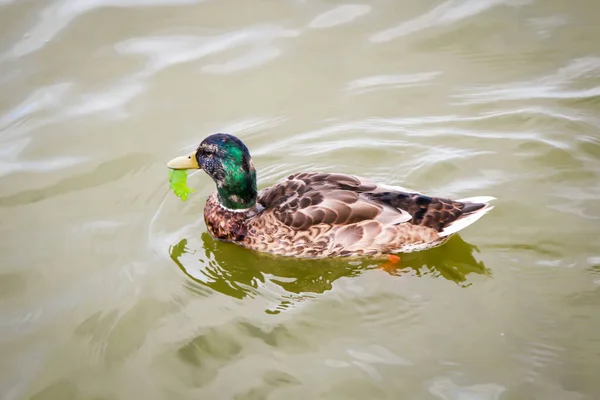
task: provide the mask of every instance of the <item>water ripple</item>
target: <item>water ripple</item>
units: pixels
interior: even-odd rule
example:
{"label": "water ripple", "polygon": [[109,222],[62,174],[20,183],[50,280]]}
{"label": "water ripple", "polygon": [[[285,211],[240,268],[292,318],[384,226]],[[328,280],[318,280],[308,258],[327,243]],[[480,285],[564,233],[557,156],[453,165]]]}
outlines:
{"label": "water ripple", "polygon": [[600,86],[588,87],[581,89],[568,90],[568,85],[574,85],[582,79],[595,79],[600,78],[600,57],[584,57],[572,61],[564,67],[559,69],[554,73],[527,81],[513,82],[505,84],[492,85],[485,87],[473,87],[462,90],[462,93],[452,96],[464,99],[459,103],[467,105],[500,101],[532,99],[571,99],[592,98],[600,96]]}
{"label": "water ripple", "polygon": [[62,103],[73,90],[74,84],[65,82],[42,87],[36,89],[20,103],[4,114],[0,119],[0,128],[3,138],[17,136],[14,129],[10,130],[6,129],[18,121],[30,117],[43,110],[54,109],[59,109]]}
{"label": "water ripple", "polygon": [[434,71],[432,72],[424,72],[412,74],[396,75],[380,75],[357,79],[348,83],[345,90],[361,93],[363,93],[385,89],[397,89],[401,88],[427,85],[431,81],[442,73],[441,71]]}
{"label": "water ripple", "polygon": [[221,53],[242,46],[254,46],[254,50],[222,65],[208,65],[203,67],[203,71],[212,73],[219,72],[225,73],[258,65],[278,56],[282,51],[272,46],[271,42],[278,38],[288,38],[297,36],[298,32],[273,25],[258,25],[243,29],[212,36],[160,36],[133,38],[116,44],[115,48],[119,53],[127,55],[145,55],[148,59],[146,67],[139,73],[139,77],[149,77],[166,68],[175,65],[201,59],[210,55]]}
{"label": "water ripple", "polygon": [[372,7],[368,5],[361,5],[356,4],[352,5],[342,5],[321,14],[316,17],[309,23],[309,27],[315,29],[331,28],[332,27],[348,23],[362,16],[367,14],[371,11]]}
{"label": "water ripple", "polygon": [[532,18],[528,20],[528,23],[538,36],[544,39],[549,39],[557,28],[564,25],[569,21],[563,16],[550,16],[548,17]]}
{"label": "water ripple", "polygon": [[154,7],[167,5],[172,6],[193,4],[202,2],[204,0],[90,0],[66,0],[55,2],[39,13],[39,19],[32,28],[21,41],[17,42],[7,54],[8,58],[16,59],[39,50],[52,40],[56,36],[77,18],[89,12],[100,8],[109,7]]}
{"label": "water ripple", "polygon": [[469,386],[462,386],[455,383],[450,378],[437,378],[428,383],[428,391],[437,398],[443,400],[452,400],[456,399],[465,400],[469,399],[488,400],[499,400],[506,389],[504,386],[494,383],[477,384]]}
{"label": "water ripple", "polygon": [[227,74],[238,71],[258,66],[276,58],[282,54],[281,50],[272,47],[264,46],[256,47],[247,53],[221,64],[210,64],[201,68],[203,72],[215,74]]}
{"label": "water ripple", "polygon": [[452,25],[459,21],[476,15],[486,11],[492,8],[506,3],[506,0],[448,0],[425,14],[412,20],[403,23],[396,27],[385,30],[372,35],[369,40],[374,43],[378,43],[387,42],[428,28]]}

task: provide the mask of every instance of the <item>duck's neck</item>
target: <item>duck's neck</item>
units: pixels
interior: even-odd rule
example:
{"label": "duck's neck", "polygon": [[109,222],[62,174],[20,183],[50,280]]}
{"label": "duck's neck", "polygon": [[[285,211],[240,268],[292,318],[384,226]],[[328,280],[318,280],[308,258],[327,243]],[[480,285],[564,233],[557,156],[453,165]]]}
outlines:
{"label": "duck's neck", "polygon": [[235,211],[240,211],[254,207],[256,203],[257,196],[256,173],[253,167],[247,169],[237,166],[237,168],[225,168],[225,173],[223,178],[216,181],[217,187],[218,200],[221,205],[226,208]]}

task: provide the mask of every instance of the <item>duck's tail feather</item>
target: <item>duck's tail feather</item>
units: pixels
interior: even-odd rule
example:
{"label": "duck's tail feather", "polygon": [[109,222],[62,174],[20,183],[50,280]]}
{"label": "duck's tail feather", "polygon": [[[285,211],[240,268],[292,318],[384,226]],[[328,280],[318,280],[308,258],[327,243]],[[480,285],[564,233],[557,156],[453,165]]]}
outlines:
{"label": "duck's tail feather", "polygon": [[482,217],[495,207],[488,204],[496,198],[489,196],[478,196],[455,200],[458,202],[465,203],[463,210],[465,214],[445,227],[439,234],[440,237],[445,237],[456,233],[472,224]]}

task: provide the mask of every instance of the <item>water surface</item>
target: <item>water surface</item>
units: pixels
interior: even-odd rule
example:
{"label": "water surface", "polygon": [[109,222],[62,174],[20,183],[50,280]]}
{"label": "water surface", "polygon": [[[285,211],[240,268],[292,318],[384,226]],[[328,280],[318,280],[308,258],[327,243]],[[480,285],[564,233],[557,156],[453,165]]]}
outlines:
{"label": "water surface", "polygon": [[[600,6],[596,1],[520,0],[294,1],[94,0],[1,0],[0,5],[0,255],[0,396],[3,400],[224,399],[600,399],[600,116]],[[187,181],[197,190],[185,204],[168,191],[166,161],[191,149],[212,132],[234,132],[250,147],[261,188],[302,169],[345,172],[448,197],[497,196],[495,210],[440,248],[404,257],[398,271],[389,275],[370,262],[284,260],[263,256],[209,238],[201,217],[204,201],[215,185],[200,171]]]}

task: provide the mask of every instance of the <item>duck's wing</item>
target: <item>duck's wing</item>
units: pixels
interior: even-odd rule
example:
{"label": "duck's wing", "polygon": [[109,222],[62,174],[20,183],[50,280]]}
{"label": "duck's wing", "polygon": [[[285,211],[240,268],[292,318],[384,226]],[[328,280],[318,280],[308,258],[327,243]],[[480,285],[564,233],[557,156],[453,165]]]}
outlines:
{"label": "duck's wing", "polygon": [[[378,184],[367,179],[352,175],[332,173],[305,172],[289,176],[278,183],[260,192],[258,202],[265,208],[265,212],[272,213],[280,222],[297,230],[307,230],[313,225],[324,223],[331,225],[349,225],[365,221],[377,221],[382,227],[407,223],[434,229],[442,235],[454,233],[457,229],[451,229],[452,225],[459,230],[470,224],[491,209],[488,204],[492,197],[465,199],[458,201],[437,197],[431,197],[407,188]],[[460,224],[458,222],[469,216],[472,217]]]}
{"label": "duck's wing", "polygon": [[378,185],[370,181],[352,175],[308,172],[291,175],[274,185],[260,192],[258,202],[265,208],[265,212],[273,214],[280,222],[297,230],[308,230],[311,226],[324,223],[330,225],[348,225],[367,220],[377,221],[383,224],[396,224],[408,222],[413,218],[407,211],[393,206],[368,195],[378,191]]}

